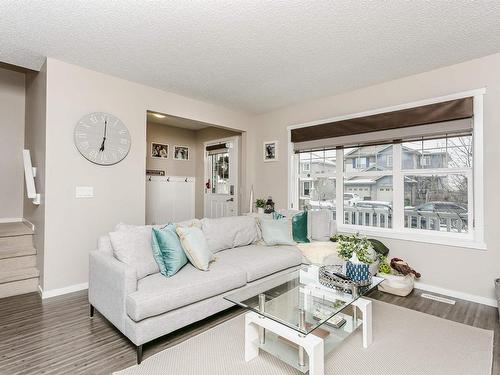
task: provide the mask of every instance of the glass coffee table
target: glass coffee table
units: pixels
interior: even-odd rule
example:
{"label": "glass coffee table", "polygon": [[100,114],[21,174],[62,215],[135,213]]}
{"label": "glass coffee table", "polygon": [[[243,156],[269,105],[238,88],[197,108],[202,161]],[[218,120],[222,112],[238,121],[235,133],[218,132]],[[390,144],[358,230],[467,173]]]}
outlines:
{"label": "glass coffee table", "polygon": [[[366,349],[372,343],[372,308],[371,301],[361,297],[382,282],[383,278],[373,277],[371,285],[359,288],[353,293],[335,289],[322,285],[319,281],[319,267],[315,265],[304,265],[298,270],[258,283],[254,287],[227,295],[225,299],[249,310],[245,316],[245,360],[249,361],[258,356],[260,349],[273,355],[304,373],[308,371],[310,375],[324,375],[324,357],[353,332],[361,326],[363,330],[363,345]],[[358,314],[358,308],[361,312],[361,318]]]}

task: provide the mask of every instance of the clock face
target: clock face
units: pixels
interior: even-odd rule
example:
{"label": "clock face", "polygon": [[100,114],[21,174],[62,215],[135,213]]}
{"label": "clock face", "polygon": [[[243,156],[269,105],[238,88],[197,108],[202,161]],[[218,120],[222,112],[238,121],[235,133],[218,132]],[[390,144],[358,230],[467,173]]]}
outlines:
{"label": "clock face", "polygon": [[74,138],[75,144],[80,153],[88,160],[99,165],[112,165],[118,163],[126,157],[131,147],[131,138],[128,130],[121,120],[111,114],[100,112],[85,115],[77,124],[74,131]]}

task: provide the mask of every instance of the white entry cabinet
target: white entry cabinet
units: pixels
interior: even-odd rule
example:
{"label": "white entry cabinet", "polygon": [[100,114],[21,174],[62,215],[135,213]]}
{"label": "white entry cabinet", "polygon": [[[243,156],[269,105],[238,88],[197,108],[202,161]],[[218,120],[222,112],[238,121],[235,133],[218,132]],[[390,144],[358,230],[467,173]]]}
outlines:
{"label": "white entry cabinet", "polygon": [[168,177],[160,176],[146,176],[146,224],[164,224],[172,222],[178,222],[195,218],[195,177],[190,177],[172,176]]}

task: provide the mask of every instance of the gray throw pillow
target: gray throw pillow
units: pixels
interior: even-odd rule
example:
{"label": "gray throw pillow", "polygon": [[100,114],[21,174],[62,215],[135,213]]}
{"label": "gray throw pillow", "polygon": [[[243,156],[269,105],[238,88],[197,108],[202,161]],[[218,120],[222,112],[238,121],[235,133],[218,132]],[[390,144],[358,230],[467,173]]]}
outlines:
{"label": "gray throw pillow", "polygon": [[113,249],[113,253],[116,258],[122,262],[136,269],[137,279],[140,279],[148,275],[160,272],[159,268],[154,258],[151,244],[152,238],[152,229],[148,226],[131,227],[126,230],[120,230],[109,233]]}

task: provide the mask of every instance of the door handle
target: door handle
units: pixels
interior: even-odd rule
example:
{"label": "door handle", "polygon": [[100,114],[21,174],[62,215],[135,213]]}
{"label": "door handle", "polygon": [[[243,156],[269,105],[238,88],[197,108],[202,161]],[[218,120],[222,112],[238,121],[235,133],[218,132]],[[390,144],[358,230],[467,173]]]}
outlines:
{"label": "door handle", "polygon": [[227,199],[226,202],[233,202],[234,200],[234,198],[229,198],[231,199]]}

